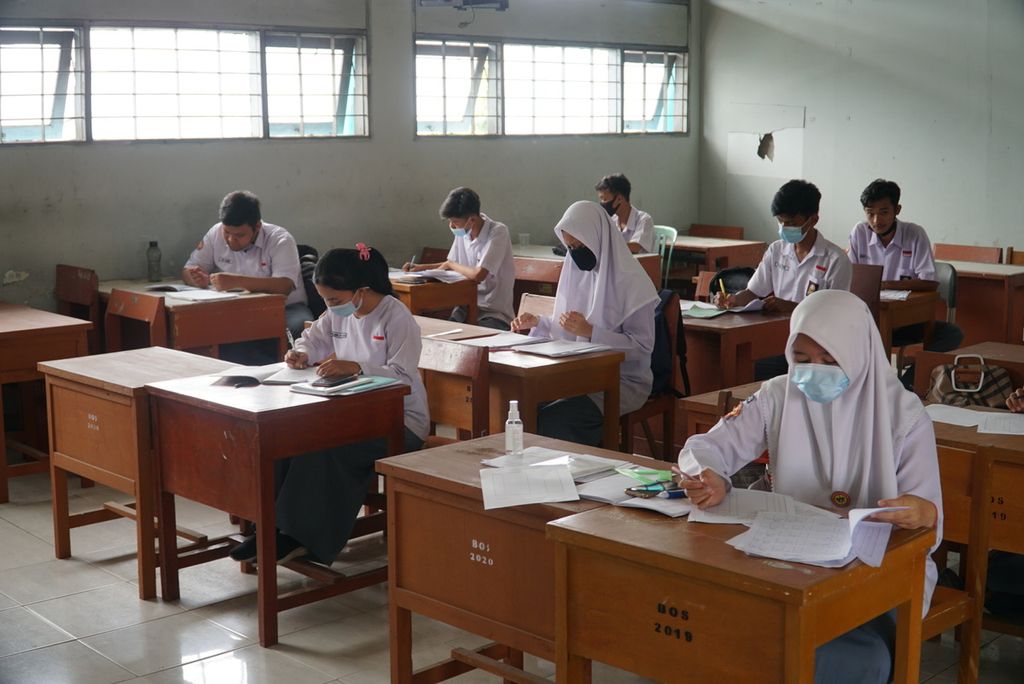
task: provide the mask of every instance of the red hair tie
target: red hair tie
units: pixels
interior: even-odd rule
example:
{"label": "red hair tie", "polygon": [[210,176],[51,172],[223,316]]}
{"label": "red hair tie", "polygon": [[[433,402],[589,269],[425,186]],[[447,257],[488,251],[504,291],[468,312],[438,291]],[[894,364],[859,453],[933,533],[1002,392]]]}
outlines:
{"label": "red hair tie", "polygon": [[371,249],[367,247],[364,243],[360,242],[355,245],[359,252],[359,256],[360,260],[365,261],[369,261],[371,254]]}

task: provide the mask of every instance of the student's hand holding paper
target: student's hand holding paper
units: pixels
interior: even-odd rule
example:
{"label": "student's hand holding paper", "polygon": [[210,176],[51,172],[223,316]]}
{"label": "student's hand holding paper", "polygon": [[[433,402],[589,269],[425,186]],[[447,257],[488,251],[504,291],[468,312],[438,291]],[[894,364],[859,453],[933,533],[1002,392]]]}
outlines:
{"label": "student's hand holding paper", "polygon": [[210,286],[210,276],[201,268],[197,266],[192,266],[190,267],[186,267],[185,272],[187,284],[189,284],[195,287],[206,288]]}
{"label": "student's hand holding paper", "polygon": [[536,315],[529,313],[524,313],[512,320],[510,327],[513,332],[520,332],[524,330],[528,330],[534,327],[539,323],[539,319]]}
{"label": "student's hand holding paper", "polygon": [[330,359],[320,364],[317,369],[317,375],[326,378],[353,375],[361,372],[361,367],[356,362],[334,359]]}
{"label": "student's hand holding paper", "polygon": [[888,522],[904,529],[934,528],[937,523],[937,509],[933,503],[915,495],[905,494],[892,499],[883,499],[878,502],[879,507],[906,507],[906,510],[883,512],[874,514],[870,519],[875,521]]}
{"label": "student's hand holding paper", "polygon": [[672,469],[677,475],[676,480],[682,489],[684,489],[690,502],[702,509],[717,505],[724,500],[727,490],[726,480],[710,469],[704,469],[696,478],[681,471],[676,465]]}
{"label": "student's hand holding paper", "polygon": [[573,311],[564,313],[561,315],[559,322],[563,329],[580,337],[591,338],[593,331],[593,327],[581,313]]}
{"label": "student's hand holding paper", "polygon": [[1006,403],[1009,410],[1015,413],[1020,413],[1024,412],[1024,387],[1021,387],[1012,393],[1008,398]]}
{"label": "student's hand holding paper", "polygon": [[303,369],[309,367],[309,358],[306,353],[292,349],[285,354],[284,360],[288,367],[295,369]]}

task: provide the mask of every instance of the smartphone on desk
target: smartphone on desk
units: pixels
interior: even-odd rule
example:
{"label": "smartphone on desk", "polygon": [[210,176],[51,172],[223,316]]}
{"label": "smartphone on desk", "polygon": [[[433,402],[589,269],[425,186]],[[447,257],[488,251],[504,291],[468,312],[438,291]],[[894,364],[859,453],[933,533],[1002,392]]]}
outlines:
{"label": "smartphone on desk", "polygon": [[310,386],[315,387],[324,388],[335,387],[354,380],[358,379],[358,374],[351,374],[341,376],[320,378],[312,382]]}

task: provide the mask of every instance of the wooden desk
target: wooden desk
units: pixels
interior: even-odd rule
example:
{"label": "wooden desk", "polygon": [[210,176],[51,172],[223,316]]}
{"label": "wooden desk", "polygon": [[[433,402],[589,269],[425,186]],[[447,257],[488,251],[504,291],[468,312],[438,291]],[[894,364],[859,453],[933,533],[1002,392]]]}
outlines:
{"label": "wooden desk", "polygon": [[603,402],[604,423],[603,446],[614,451],[619,444],[620,366],[625,356],[623,352],[613,351],[598,352],[562,358],[550,358],[533,354],[511,351],[491,351],[490,356],[490,433],[495,434],[503,432],[510,400],[518,400],[525,432],[537,432],[538,405],[549,401],[597,392],[604,392]]}
{"label": "wooden desk", "polygon": [[[88,353],[87,333],[92,327],[91,322],[0,301],[0,385],[38,380],[43,377],[37,369],[38,362],[84,355]],[[8,478],[48,471],[48,454],[30,446],[6,439],[3,415],[3,399],[0,391],[0,503],[9,502]],[[6,458],[6,448],[19,452],[30,458],[28,462],[9,465]]]}
{"label": "wooden desk", "polygon": [[925,324],[924,340],[926,344],[931,341],[934,326],[936,305],[940,300],[938,293],[934,291],[913,291],[906,300],[898,301],[880,301],[878,326],[885,349],[891,351],[892,331],[901,327],[921,323]]}
{"label": "wooden desk", "polygon": [[705,261],[701,270],[716,271],[729,267],[750,267],[757,268],[768,245],[761,241],[741,240],[681,235],[675,241],[673,251],[673,262],[679,252],[687,252],[700,254],[704,256]]}
{"label": "wooden desk", "polygon": [[[154,444],[159,478],[160,549],[175,548],[175,494],[257,523],[259,641],[264,647],[277,643],[277,612],[386,580],[385,568],[343,577],[321,566],[301,561],[288,563],[288,567],[322,582],[318,585],[278,596],[276,563],[274,461],[322,449],[387,436],[391,455],[404,450],[403,397],[411,390],[405,384],[347,397],[324,398],[290,392],[288,386],[262,386],[241,388],[212,385],[209,376],[149,384]],[[178,569],[226,556],[233,545],[225,540],[213,540],[193,554],[160,553],[162,596],[166,601],[179,598]],[[353,537],[368,533],[357,524]]]}
{"label": "wooden desk", "polygon": [[467,307],[467,322],[474,325],[478,319],[477,283],[465,279],[451,283],[439,282],[431,282],[416,284],[391,281],[395,296],[414,314],[430,311],[449,309],[459,306]]}
{"label": "wooden desk", "polygon": [[251,293],[227,300],[203,302],[194,302],[168,297],[166,293],[146,292],[145,287],[152,284],[144,280],[112,280],[99,282],[100,300],[106,303],[113,288],[164,297],[167,314],[168,343],[171,348],[217,357],[219,345],[267,339],[277,339],[281,358],[287,348],[285,329],[284,296],[258,293]]}
{"label": "wooden desk", "polygon": [[882,568],[875,569],[856,561],[840,570],[751,557],[723,543],[747,528],[739,526],[703,525],[607,506],[548,523],[546,537],[556,543],[556,680],[565,684],[585,681],[591,659],[661,681],[672,681],[685,672],[687,681],[756,682],[813,682],[815,648],[895,607],[898,611],[895,682],[907,684],[918,682],[925,560],[935,537],[934,530],[894,531]]}
{"label": "wooden desk", "polygon": [[[391,682],[414,682],[411,652],[411,613],[418,613],[497,641],[479,650],[481,654],[522,667],[522,651],[553,661],[555,655],[554,573],[554,546],[544,538],[544,524],[553,519],[604,506],[592,501],[541,504],[484,511],[479,479],[480,459],[505,453],[503,436],[495,435],[377,461],[377,471],[385,475],[389,510],[388,533]],[[665,463],[526,434],[525,444],[628,460],[663,468]],[[420,670],[418,681],[440,681],[467,671],[482,662],[473,652],[464,652],[462,661],[451,659]]]}
{"label": "wooden desk", "polygon": [[[464,323],[459,323],[448,320],[415,315],[414,317],[421,330],[421,336],[446,341],[456,341],[491,336],[501,332],[496,329]],[[442,334],[456,329],[460,330],[460,332],[449,334]]]}
{"label": "wooden desk", "polygon": [[[138,559],[139,595],[143,600],[156,596],[155,514],[157,489],[151,449],[149,400],[145,388],[146,383],[218,372],[232,364],[188,353],[157,347],[39,363],[39,370],[45,375],[51,450],[50,459],[55,555],[58,559],[71,556],[70,528],[128,516],[136,520]],[[102,509],[69,515],[67,473],[74,473],[134,496],[135,509],[108,502]]]}
{"label": "wooden desk", "polygon": [[[964,332],[966,344],[994,341],[1020,344],[1024,338],[1024,265],[1002,264],[988,264],[954,261],[947,261],[957,270],[957,323]],[[937,319],[946,320],[943,312]],[[939,305],[938,309],[944,310],[944,305]]]}
{"label": "wooden desk", "polygon": [[[680,400],[686,419],[686,432],[683,436],[683,441],[693,435],[708,432],[721,418],[718,408],[718,397],[720,390],[716,390],[711,392],[685,397]],[[734,399],[744,400],[760,389],[763,381],[756,381],[739,386],[724,389],[730,391]]]}
{"label": "wooden desk", "polygon": [[952,364],[958,354],[974,354],[982,356],[986,362],[1003,367],[1009,372],[1015,388],[1024,386],[1024,345],[1001,342],[986,342],[967,346],[948,352],[919,352],[915,358],[914,392],[923,398],[930,388],[931,374],[934,368],[939,365]]}
{"label": "wooden desk", "polygon": [[[555,295],[564,259],[551,251],[552,245],[533,245],[525,246],[513,245],[516,280],[514,291],[514,300],[517,304],[523,292],[548,295]],[[661,257],[657,254],[634,254],[634,256],[645,270],[657,289],[661,290]]]}
{"label": "wooden desk", "polygon": [[690,381],[692,394],[702,393],[750,382],[754,379],[753,360],[783,354],[789,334],[789,315],[778,313],[754,313],[741,314],[727,313],[711,319],[682,318],[687,347],[687,371]]}

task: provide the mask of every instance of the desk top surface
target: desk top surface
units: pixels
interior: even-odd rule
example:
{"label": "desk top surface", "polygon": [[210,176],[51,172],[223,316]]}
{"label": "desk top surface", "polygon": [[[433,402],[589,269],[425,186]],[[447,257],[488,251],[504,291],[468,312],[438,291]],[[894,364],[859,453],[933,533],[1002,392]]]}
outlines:
{"label": "desk top surface", "polygon": [[[557,255],[552,252],[553,245],[530,245],[524,246],[513,244],[513,257],[523,259],[527,258],[534,259],[541,259],[557,261],[563,261],[565,257]],[[657,253],[638,253],[632,255],[638,259],[645,258],[659,258]]]}
{"label": "desk top surface", "polygon": [[[240,294],[235,298],[206,301],[190,301],[173,297],[174,293],[147,291],[147,287],[155,284],[145,279],[125,279],[121,280],[115,280],[99,281],[98,288],[101,299],[107,301],[113,289],[124,290],[154,296],[163,296],[166,308],[175,308],[227,302],[245,299],[261,298],[266,300],[269,306],[276,301],[283,307],[285,299],[284,295],[250,292]],[[162,282],[166,284],[182,284],[181,279],[165,278]]]}
{"label": "desk top surface", "polygon": [[727,313],[711,318],[695,318],[683,317],[684,331],[688,329],[719,333],[740,328],[776,324],[783,324],[787,325],[791,314],[781,313],[748,312],[750,313]]}
{"label": "desk top surface", "polygon": [[[789,603],[801,604],[856,580],[852,575],[864,575],[878,571],[855,560],[845,568],[834,569],[749,556],[723,542],[747,530],[746,526],[690,523],[684,518],[671,518],[643,511],[607,506],[550,522],[546,525],[548,538],[676,572],[749,593],[759,594]],[[890,553],[896,548],[910,544],[924,554],[934,539],[933,530],[894,530],[888,548]],[[851,572],[851,578],[842,577]]]}
{"label": "desk top surface", "polygon": [[44,331],[83,332],[92,328],[91,322],[29,307],[23,305],[0,302],[0,337],[30,336]]}
{"label": "desk top surface", "polygon": [[456,287],[468,288],[475,292],[477,287],[476,282],[466,279],[451,282],[437,281],[433,281],[421,283],[408,283],[391,280],[392,288],[397,292],[410,292],[414,290],[422,292],[426,292],[437,289]]}
{"label": "desk top surface", "polygon": [[988,362],[999,361],[1024,364],[1024,345],[1001,342],[993,342],[989,341],[963,347],[948,353],[951,358],[959,354],[975,354],[980,355]]}
{"label": "desk top surface", "polygon": [[489,361],[492,368],[497,367],[507,373],[524,375],[535,372],[539,369],[549,369],[556,366],[569,367],[578,372],[586,373],[588,369],[594,369],[605,366],[610,363],[619,364],[624,360],[625,356],[624,352],[610,350],[555,358],[525,352],[511,351],[492,351],[489,355]]}
{"label": "desk top surface", "polygon": [[993,276],[1001,277],[1005,276],[1024,275],[1024,265],[1012,264],[994,264],[962,261],[946,260],[938,260],[952,265],[956,270],[958,274]]}
{"label": "desk top surface", "polygon": [[887,308],[892,307],[897,308],[902,305],[915,304],[931,301],[936,301],[940,298],[937,291],[933,290],[931,291],[912,291],[906,300],[880,300],[879,303],[880,308]]}
{"label": "desk top surface", "polygon": [[[974,451],[983,446],[992,446],[1007,449],[1024,455],[1024,439],[1019,435],[993,434],[979,433],[976,426],[966,427],[933,421],[933,425],[937,443],[941,445],[966,449]],[[971,410],[984,411],[1002,413],[1009,413],[1005,410],[987,407],[971,406]]]}
{"label": "desk top surface", "polygon": [[712,248],[760,245],[767,247],[767,243],[762,241],[719,238],[697,236],[679,235],[674,243],[675,248],[684,249],[707,249]]}
{"label": "desk top surface", "polygon": [[39,370],[48,375],[86,384],[119,394],[141,394],[149,383],[214,373],[236,365],[229,362],[181,351],[158,347],[131,350],[43,362],[38,365]]}
{"label": "desk top surface", "polygon": [[730,391],[734,399],[745,399],[759,390],[764,381],[756,381],[731,388],[725,388],[688,397],[681,398],[684,407],[699,406],[704,406],[717,407],[719,393],[722,391]]}
{"label": "desk top surface", "polygon": [[[446,341],[454,341],[492,336],[500,332],[495,329],[463,323],[459,323],[445,319],[432,318],[418,315],[413,316],[421,330],[422,337],[430,337],[437,340]],[[456,330],[460,332],[451,332]]]}

